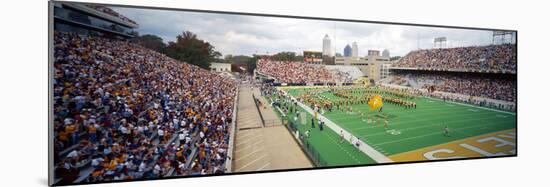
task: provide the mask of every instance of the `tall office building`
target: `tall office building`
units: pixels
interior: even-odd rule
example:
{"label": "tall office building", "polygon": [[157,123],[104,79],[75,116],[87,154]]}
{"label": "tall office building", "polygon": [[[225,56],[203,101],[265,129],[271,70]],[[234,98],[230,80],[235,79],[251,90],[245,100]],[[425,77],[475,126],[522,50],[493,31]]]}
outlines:
{"label": "tall office building", "polygon": [[331,41],[328,35],[329,34],[326,34],[323,39],[323,43],[322,54],[324,56],[331,56]]}
{"label": "tall office building", "polygon": [[368,56],[380,56],[380,51],[378,50],[368,50]]}
{"label": "tall office building", "polygon": [[344,49],[344,57],[351,57],[352,55],[352,49],[350,45],[348,44],[347,44]]}
{"label": "tall office building", "polygon": [[352,57],[358,57],[358,46],[356,42],[353,42],[352,47]]}
{"label": "tall office building", "polygon": [[390,53],[389,50],[385,49],[384,49],[382,53],[382,56],[385,57],[390,57]]}

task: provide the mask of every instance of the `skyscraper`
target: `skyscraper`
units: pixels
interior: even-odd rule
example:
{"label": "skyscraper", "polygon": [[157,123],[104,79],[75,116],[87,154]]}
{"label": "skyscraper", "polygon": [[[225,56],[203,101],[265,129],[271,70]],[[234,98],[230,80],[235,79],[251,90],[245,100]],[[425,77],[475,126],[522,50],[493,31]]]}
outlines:
{"label": "skyscraper", "polygon": [[352,49],[349,44],[347,44],[344,49],[344,57],[351,57],[352,55]]}
{"label": "skyscraper", "polygon": [[322,54],[323,56],[327,55],[325,56],[331,56],[331,41],[328,35],[329,34],[326,34],[323,39],[323,43]]}
{"label": "skyscraper", "polygon": [[352,47],[352,57],[358,57],[358,46],[356,42],[353,42]]}
{"label": "skyscraper", "polygon": [[384,49],[382,53],[382,56],[385,57],[390,57],[390,53],[389,50],[385,49]]}

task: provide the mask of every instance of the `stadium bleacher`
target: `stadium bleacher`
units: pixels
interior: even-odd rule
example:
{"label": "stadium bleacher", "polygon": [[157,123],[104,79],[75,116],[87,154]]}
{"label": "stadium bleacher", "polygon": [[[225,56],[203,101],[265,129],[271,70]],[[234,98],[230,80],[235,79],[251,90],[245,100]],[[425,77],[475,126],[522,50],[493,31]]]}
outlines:
{"label": "stadium bleacher", "polygon": [[333,74],[333,76],[338,77],[342,77],[341,83],[342,82],[347,83],[351,83],[355,80],[360,78],[364,76],[363,72],[357,67],[355,66],[351,66],[333,65],[328,65],[323,67],[330,70]]}
{"label": "stadium bleacher", "polygon": [[391,66],[392,76],[388,83],[396,85],[406,86],[419,89],[422,88],[437,91],[453,93],[511,102],[516,102],[516,79],[515,77],[517,61],[515,51],[515,45],[511,44],[503,44],[501,45],[477,46],[453,48],[444,48],[417,50],[411,52]]}
{"label": "stadium bleacher", "polygon": [[306,84],[311,83],[338,83],[336,82],[350,83],[363,74],[355,67],[344,68],[342,67],[335,67],[320,65],[309,64],[301,62],[281,61],[274,61],[266,59],[259,59],[257,62],[257,67],[260,72],[264,74],[275,78],[280,83],[302,83]]}
{"label": "stadium bleacher", "polygon": [[437,91],[462,94],[465,95],[481,97],[492,99],[512,102],[516,102],[516,81],[508,76],[504,75],[482,74],[478,73],[473,74],[457,73],[433,72],[425,71],[393,71],[392,81],[388,84],[401,85],[417,89],[434,89],[431,91]]}
{"label": "stadium bleacher", "polygon": [[198,174],[223,173],[227,154],[230,125],[232,121],[234,100],[236,95],[236,83],[231,79],[227,79],[198,67],[174,60],[164,55],[131,43],[98,37],[82,36],[71,33],[54,32],[54,39],[54,122],[56,181],[60,184],[83,182],[122,180]]}
{"label": "stadium bleacher", "polygon": [[393,64],[393,67],[407,68],[430,69],[453,71],[478,72],[497,72],[514,73],[516,72],[517,64],[515,45],[511,44],[504,44],[500,45],[478,46],[451,48],[445,48],[425,49],[412,51],[398,61],[397,63]]}

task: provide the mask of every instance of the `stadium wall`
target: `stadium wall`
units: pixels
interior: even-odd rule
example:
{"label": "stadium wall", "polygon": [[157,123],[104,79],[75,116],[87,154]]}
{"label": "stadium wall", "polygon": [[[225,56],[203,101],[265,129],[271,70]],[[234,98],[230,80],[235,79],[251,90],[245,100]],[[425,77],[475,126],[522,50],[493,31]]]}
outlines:
{"label": "stadium wall", "polygon": [[227,152],[227,156],[225,164],[225,171],[232,171],[232,166],[233,150],[235,146],[234,144],[234,140],[236,131],[237,111],[237,106],[239,98],[239,87],[237,87],[236,94],[234,102],[233,112],[232,119],[229,142],[228,143],[229,146]]}
{"label": "stadium wall", "polygon": [[[474,96],[470,96],[461,94],[453,93],[446,92],[436,91],[429,93],[427,89],[418,89],[422,94],[422,95],[441,99],[444,97],[452,99],[450,100],[481,106],[479,107],[493,108],[502,109],[500,110],[516,111],[516,103],[507,101],[498,100],[487,98]],[[404,89],[411,89],[413,88],[398,85],[394,85],[390,84],[380,83],[380,85],[393,88]]]}

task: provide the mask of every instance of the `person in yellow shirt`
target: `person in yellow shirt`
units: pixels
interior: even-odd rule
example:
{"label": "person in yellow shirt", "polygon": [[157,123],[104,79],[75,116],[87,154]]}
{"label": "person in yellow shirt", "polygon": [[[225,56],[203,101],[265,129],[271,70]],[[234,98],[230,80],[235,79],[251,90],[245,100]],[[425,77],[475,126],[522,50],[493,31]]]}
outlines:
{"label": "person in yellow shirt", "polygon": [[116,167],[118,163],[115,159],[112,159],[106,166],[106,168],[110,170],[114,170]]}
{"label": "person in yellow shirt", "polygon": [[64,130],[62,130],[62,131],[58,133],[58,139],[66,144],[68,143],[68,133]]}
{"label": "person in yellow shirt", "polygon": [[89,136],[89,140],[94,143],[97,141],[97,127],[96,129],[95,124],[89,124],[87,127],[88,132]]}
{"label": "person in yellow shirt", "polygon": [[71,123],[65,126],[65,132],[66,132],[68,136],[70,136],[71,145],[73,145],[77,143],[78,143],[77,136],[75,132],[76,132],[76,125],[73,123]]}

